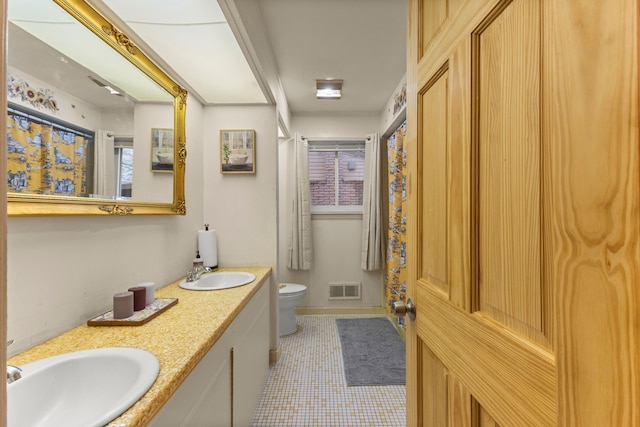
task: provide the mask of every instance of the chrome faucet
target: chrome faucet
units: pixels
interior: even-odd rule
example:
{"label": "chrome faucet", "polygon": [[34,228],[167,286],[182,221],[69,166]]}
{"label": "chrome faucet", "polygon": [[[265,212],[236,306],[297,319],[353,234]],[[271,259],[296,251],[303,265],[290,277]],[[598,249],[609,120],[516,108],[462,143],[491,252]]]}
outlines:
{"label": "chrome faucet", "polygon": [[191,270],[187,272],[186,277],[186,282],[193,282],[199,280],[204,272],[208,272],[208,268],[207,267],[199,266],[194,266]]}
{"label": "chrome faucet", "polygon": [[201,271],[201,267],[193,267],[193,269],[187,272],[186,277],[186,282],[192,282],[196,281],[200,279],[202,273]]}
{"label": "chrome faucet", "polygon": [[209,267],[201,266],[196,266],[186,273],[186,282],[192,282],[196,281],[200,279],[202,274],[205,273],[209,273],[213,271],[213,269]]}
{"label": "chrome faucet", "polygon": [[[22,378],[22,370],[18,367],[11,365],[7,365],[6,380],[7,384],[9,384]],[[7,347],[9,347],[15,341],[11,340],[7,342]]]}

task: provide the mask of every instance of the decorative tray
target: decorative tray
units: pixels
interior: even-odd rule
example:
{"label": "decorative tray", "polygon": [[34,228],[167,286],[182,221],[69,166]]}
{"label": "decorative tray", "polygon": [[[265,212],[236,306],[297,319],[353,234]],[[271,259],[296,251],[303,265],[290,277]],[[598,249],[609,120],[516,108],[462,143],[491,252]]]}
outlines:
{"label": "decorative tray", "polygon": [[134,312],[134,314],[128,318],[118,319],[113,319],[113,310],[111,310],[87,321],[87,326],[138,326],[146,323],[167,309],[178,303],[178,298],[158,298],[151,304],[147,306],[142,310]]}

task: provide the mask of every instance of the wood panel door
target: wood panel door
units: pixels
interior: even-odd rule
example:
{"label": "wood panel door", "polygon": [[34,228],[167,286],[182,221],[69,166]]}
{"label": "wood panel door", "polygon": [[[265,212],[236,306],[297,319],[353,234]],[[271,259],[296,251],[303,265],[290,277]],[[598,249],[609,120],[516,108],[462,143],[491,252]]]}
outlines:
{"label": "wood panel door", "polygon": [[408,163],[408,295],[416,304],[416,320],[407,322],[407,418],[409,426],[640,426],[640,252],[638,100],[638,6],[636,0],[596,2],[589,0],[409,0],[407,137]]}
{"label": "wood panel door", "polygon": [[[7,200],[6,192],[0,193],[0,343],[7,343],[7,288],[6,284],[7,274],[7,244],[6,240],[7,224],[6,216],[7,212],[6,204]],[[7,42],[7,27],[6,12],[0,20],[0,34],[2,34],[2,49],[0,55],[0,75],[7,76],[6,60],[7,54],[6,50]],[[0,388],[0,427],[6,426],[6,381],[2,388]],[[0,85],[0,105],[7,105],[7,86],[5,77]],[[4,132],[0,139],[0,152],[7,153],[7,141],[6,132]],[[3,345],[0,351],[0,366],[6,366],[6,349]],[[6,159],[0,160],[0,175],[6,176]],[[6,129],[6,113],[0,119],[0,128]],[[7,0],[0,0],[0,10],[7,11]]]}

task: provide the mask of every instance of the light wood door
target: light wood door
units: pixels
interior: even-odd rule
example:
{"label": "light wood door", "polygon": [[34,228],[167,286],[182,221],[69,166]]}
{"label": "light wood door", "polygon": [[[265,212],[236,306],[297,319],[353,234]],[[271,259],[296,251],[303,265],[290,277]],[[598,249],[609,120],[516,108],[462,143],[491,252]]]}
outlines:
{"label": "light wood door", "polygon": [[638,121],[638,1],[544,0],[409,0],[407,137],[408,163],[408,295],[416,303],[416,321],[407,321],[407,405],[409,426],[640,426],[640,209],[640,183]]}
{"label": "light wood door", "polygon": [[[7,229],[6,218],[7,211],[6,206],[7,199],[5,191],[0,192],[0,344],[7,342],[7,291],[6,287],[7,271],[7,252],[6,233]],[[0,34],[2,34],[2,49],[0,55],[0,75],[4,76],[1,84],[0,82],[0,105],[6,105],[7,100],[6,97],[7,92],[6,77],[6,32],[7,22],[5,13],[0,20]],[[6,426],[6,381],[2,388],[0,388],[0,427]],[[6,132],[0,136],[0,152],[6,153]],[[2,345],[0,352],[0,366],[6,366],[6,349]],[[6,160],[4,156],[0,162],[0,176],[6,176]],[[6,113],[0,119],[0,128],[6,129]],[[7,5],[6,0],[0,0],[0,10],[6,11]]]}

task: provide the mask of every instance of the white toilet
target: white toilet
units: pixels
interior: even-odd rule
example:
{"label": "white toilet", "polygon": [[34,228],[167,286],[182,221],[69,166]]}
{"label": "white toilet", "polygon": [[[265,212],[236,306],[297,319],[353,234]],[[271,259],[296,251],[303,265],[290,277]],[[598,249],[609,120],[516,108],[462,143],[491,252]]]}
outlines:
{"label": "white toilet", "polygon": [[279,285],[279,335],[282,336],[289,335],[295,333],[297,329],[295,315],[295,308],[305,297],[307,289],[304,285],[292,283],[283,283]]}

